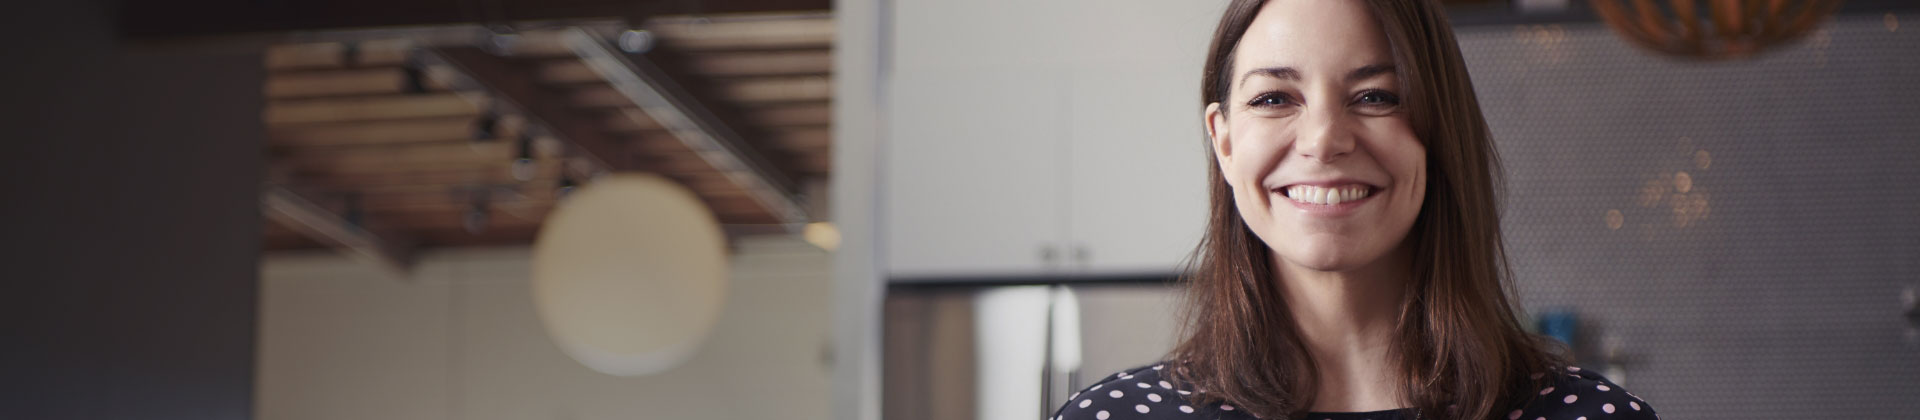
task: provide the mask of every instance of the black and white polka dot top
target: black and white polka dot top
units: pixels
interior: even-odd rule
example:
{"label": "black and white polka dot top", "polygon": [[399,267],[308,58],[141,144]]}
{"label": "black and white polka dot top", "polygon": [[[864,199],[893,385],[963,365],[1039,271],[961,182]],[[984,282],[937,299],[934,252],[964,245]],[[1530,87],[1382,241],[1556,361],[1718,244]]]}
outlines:
{"label": "black and white polka dot top", "polygon": [[[1049,420],[1251,420],[1255,417],[1229,404],[1218,403],[1199,405],[1187,401],[1192,392],[1166,381],[1161,374],[1166,364],[1154,364],[1116,373],[1074,394]],[[1503,416],[1509,420],[1654,420],[1658,418],[1650,405],[1600,375],[1573,366],[1566,371],[1553,374],[1554,380],[1522,407],[1513,408]],[[1306,420],[1409,420],[1409,410],[1382,411],[1350,413],[1309,413]]]}

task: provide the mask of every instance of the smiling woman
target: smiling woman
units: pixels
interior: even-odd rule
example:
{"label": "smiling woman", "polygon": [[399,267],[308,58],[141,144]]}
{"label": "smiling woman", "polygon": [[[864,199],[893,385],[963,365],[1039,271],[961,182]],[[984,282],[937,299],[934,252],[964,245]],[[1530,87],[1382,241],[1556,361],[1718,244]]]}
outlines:
{"label": "smiling woman", "polygon": [[1187,276],[1189,321],[1184,338],[1165,362],[1117,373],[1073,396],[1055,419],[1165,418],[1488,419],[1654,418],[1652,407],[1602,377],[1567,365],[1550,341],[1524,331],[1515,314],[1498,222],[1498,160],[1453,34],[1441,11],[1430,1],[1388,0],[1353,1],[1239,0],[1231,2],[1215,33],[1203,74],[1202,103],[1211,160],[1209,226]]}

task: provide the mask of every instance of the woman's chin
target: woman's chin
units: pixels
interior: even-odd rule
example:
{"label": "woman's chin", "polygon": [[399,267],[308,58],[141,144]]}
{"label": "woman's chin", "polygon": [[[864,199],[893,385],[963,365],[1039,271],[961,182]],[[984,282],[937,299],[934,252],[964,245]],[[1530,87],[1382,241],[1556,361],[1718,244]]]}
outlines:
{"label": "woman's chin", "polygon": [[1298,269],[1302,269],[1320,272],[1344,272],[1356,270],[1365,266],[1367,262],[1350,254],[1330,252],[1315,252],[1302,255],[1291,255],[1283,254],[1274,256],[1283,265]]}

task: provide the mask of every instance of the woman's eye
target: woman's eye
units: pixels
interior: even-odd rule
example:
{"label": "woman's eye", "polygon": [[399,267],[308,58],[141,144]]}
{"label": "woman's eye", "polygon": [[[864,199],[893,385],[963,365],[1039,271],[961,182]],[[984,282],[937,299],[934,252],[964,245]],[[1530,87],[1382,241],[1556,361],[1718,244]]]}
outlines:
{"label": "woman's eye", "polygon": [[1270,107],[1290,105],[1293,102],[1283,94],[1271,93],[1257,96],[1248,105],[1255,107]]}
{"label": "woman's eye", "polygon": [[1372,106],[1391,106],[1400,104],[1399,98],[1395,95],[1389,92],[1378,90],[1373,90],[1362,93],[1357,101],[1358,104]]}

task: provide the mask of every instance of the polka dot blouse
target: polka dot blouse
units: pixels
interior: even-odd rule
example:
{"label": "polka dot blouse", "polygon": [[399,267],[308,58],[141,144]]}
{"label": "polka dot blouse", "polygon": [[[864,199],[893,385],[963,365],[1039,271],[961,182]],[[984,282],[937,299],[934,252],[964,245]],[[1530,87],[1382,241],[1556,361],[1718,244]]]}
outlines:
{"label": "polka dot blouse", "polygon": [[[1230,404],[1219,403],[1200,405],[1189,402],[1190,390],[1177,387],[1160,376],[1165,364],[1156,364],[1116,373],[1073,395],[1049,420],[1244,420],[1256,418]],[[1600,375],[1569,366],[1566,371],[1552,374],[1554,379],[1524,406],[1511,409],[1501,416],[1508,420],[1654,420],[1658,418],[1650,405]],[[1309,413],[1306,420],[1411,420],[1407,410],[1350,413]]]}

